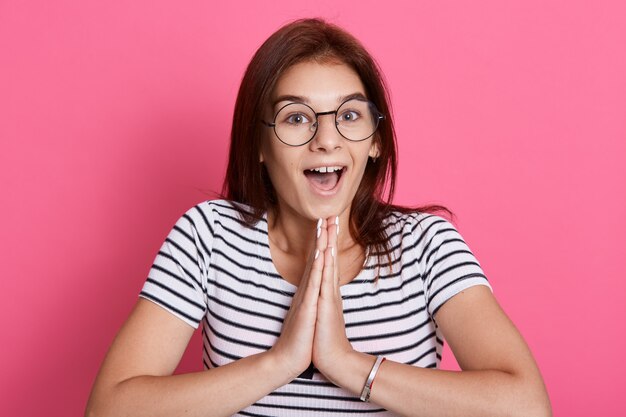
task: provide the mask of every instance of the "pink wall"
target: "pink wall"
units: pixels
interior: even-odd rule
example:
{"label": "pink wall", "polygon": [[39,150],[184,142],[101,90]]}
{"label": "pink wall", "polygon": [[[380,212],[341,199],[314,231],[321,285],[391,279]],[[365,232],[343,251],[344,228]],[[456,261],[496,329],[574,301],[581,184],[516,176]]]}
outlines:
{"label": "pink wall", "polygon": [[[626,404],[623,398],[626,299],[626,28],[622,1],[525,1],[445,2],[318,1],[312,2],[178,2],[162,0],[124,2],[10,1],[0,2],[0,211],[2,274],[0,289],[2,343],[0,362],[1,415],[80,416],[97,370],[114,335],[131,308],[159,246],[178,216],[213,190],[219,190],[224,171],[230,119],[238,83],[248,60],[264,38],[284,23],[300,16],[323,16],[355,33],[371,50],[384,68],[392,92],[400,145],[400,180],[396,202],[410,204],[439,202],[455,210],[460,229],[481,261],[503,306],[526,337],[543,372],[557,416],[624,416]],[[196,336],[180,368],[184,371],[201,368],[199,340]],[[448,355],[446,367],[456,366]]]}

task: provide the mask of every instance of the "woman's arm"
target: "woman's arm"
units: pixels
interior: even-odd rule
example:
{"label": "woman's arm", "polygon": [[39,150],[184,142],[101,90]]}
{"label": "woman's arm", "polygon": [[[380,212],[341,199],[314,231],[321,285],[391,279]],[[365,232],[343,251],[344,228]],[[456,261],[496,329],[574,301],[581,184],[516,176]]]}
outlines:
{"label": "woman's arm", "polygon": [[133,311],[114,341],[104,361],[87,405],[86,416],[168,416],[184,414],[188,416],[231,415],[289,381],[289,376],[270,352],[251,356],[212,370],[178,375],[172,375],[193,333],[193,328],[159,306],[145,299],[139,299]]}
{"label": "woman's arm", "polygon": [[229,364],[205,371],[178,375],[172,375],[182,356],[193,333],[193,328],[161,307],[148,300],[140,299],[110,348],[95,382],[86,410],[86,416],[170,416],[174,415],[199,416],[225,416],[232,415],[294,379],[309,366],[312,356],[312,350],[323,265],[322,256],[315,258],[315,251],[326,247],[325,234],[323,238],[318,237],[289,310],[284,320],[280,336],[270,350],[240,359]]}
{"label": "woman's arm", "polygon": [[[375,380],[370,400],[401,415],[437,416],[509,416],[538,417],[551,416],[550,402],[541,376],[529,349],[520,334],[502,310],[488,288],[483,286],[474,286],[449,299],[437,312],[436,319],[458,362],[463,371],[459,372],[420,368],[389,361],[382,363]],[[352,351],[346,353],[338,366],[327,367],[329,379],[359,396],[375,359],[372,355]]]}

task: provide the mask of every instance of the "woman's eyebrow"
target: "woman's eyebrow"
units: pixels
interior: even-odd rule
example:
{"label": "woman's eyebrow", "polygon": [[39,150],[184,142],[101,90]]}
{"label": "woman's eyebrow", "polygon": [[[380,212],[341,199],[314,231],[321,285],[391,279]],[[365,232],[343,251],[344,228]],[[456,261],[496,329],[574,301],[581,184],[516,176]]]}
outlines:
{"label": "woman's eyebrow", "polygon": [[[301,103],[310,104],[310,101],[307,97],[295,95],[282,95],[273,100],[272,107],[275,108],[278,103],[285,101]],[[342,96],[340,96],[337,99],[338,103],[342,103],[348,100],[357,99],[367,101],[367,97],[361,92],[357,92]]]}
{"label": "woman's eyebrow", "polygon": [[361,100],[366,101],[368,100],[366,96],[362,93],[358,92],[357,93],[353,93],[345,96],[342,96],[338,97],[338,102],[342,103],[349,100],[353,99],[357,99]]}
{"label": "woman's eyebrow", "polygon": [[288,101],[302,103],[308,104],[309,102],[308,98],[302,96],[292,95],[281,95],[274,100],[272,104],[272,107],[274,107],[279,103],[284,101]]}

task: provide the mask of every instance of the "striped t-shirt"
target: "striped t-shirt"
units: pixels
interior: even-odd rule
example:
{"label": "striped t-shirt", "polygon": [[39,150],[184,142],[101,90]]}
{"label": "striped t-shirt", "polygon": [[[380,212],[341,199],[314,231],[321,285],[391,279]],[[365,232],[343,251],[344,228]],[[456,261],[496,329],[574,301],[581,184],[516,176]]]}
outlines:
{"label": "striped t-shirt", "polygon": [[[296,287],[282,278],[272,262],[268,239],[268,225],[266,216],[252,228],[247,227],[231,203],[225,200],[203,202],[190,209],[176,222],[157,255],[140,296],[153,301],[195,328],[202,324],[203,336],[203,361],[205,369],[214,368],[247,356],[268,350],[279,337],[283,320],[290,306]],[[450,297],[471,286],[489,284],[478,262],[452,223],[438,216],[422,213],[392,213],[384,222],[393,250],[391,271],[385,258],[380,266],[377,256],[368,256],[361,271],[352,281],[340,287],[347,336],[355,350],[375,355],[383,355],[389,360],[421,367],[437,368],[440,363],[443,340],[434,318],[435,313]],[[322,374],[316,370],[310,375],[302,375],[241,411],[236,415],[251,416],[384,416],[392,414],[376,404],[361,402],[358,397],[326,380]]]}

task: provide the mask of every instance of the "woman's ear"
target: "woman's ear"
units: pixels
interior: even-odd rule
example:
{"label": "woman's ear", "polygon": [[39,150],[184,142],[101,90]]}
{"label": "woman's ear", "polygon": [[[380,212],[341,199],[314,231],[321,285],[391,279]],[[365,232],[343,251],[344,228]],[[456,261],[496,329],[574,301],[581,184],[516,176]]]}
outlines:
{"label": "woman's ear", "polygon": [[368,156],[374,160],[375,160],[378,158],[379,154],[379,150],[378,143],[377,141],[373,141],[371,146],[369,152]]}

